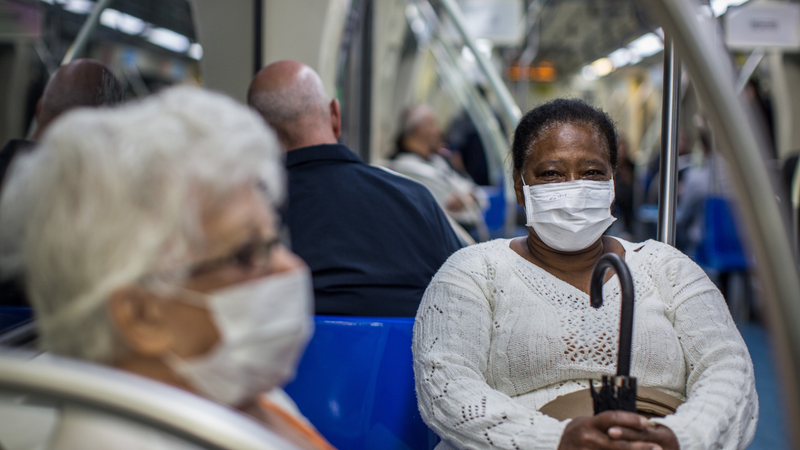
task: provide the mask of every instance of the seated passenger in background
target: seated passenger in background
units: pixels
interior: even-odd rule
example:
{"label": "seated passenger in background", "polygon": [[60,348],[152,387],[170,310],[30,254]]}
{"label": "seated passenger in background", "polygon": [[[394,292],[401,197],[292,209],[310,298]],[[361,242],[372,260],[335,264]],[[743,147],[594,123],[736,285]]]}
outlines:
{"label": "seated passenger in background", "polygon": [[392,159],[390,168],[420,182],[428,187],[439,204],[456,222],[469,229],[483,223],[482,205],[486,200],[482,192],[472,180],[453,169],[439,153],[443,146],[443,134],[430,107],[423,105],[407,107],[401,115],[401,131],[397,141],[397,152]]}
{"label": "seated passenger in background", "polygon": [[[120,103],[124,97],[123,87],[107,67],[101,63],[90,59],[79,59],[59,68],[50,79],[37,105],[35,116],[37,123],[37,128],[30,140],[20,139],[12,139],[0,151],[0,190],[2,190],[3,181],[13,159],[18,154],[32,148],[55,119],[65,112],[78,107],[91,107],[110,106]],[[21,306],[28,304],[19,281],[5,277],[0,274],[0,305],[11,306]]]}
{"label": "seated passenger in background", "polygon": [[247,102],[274,128],[287,153],[286,162],[289,178],[288,208],[283,216],[291,234],[292,249],[310,265],[313,277],[317,314],[373,316],[414,316],[425,289],[440,266],[461,245],[446,217],[426,188],[413,181],[365,163],[347,147],[336,143],[341,134],[341,117],[338,99],[330,100],[318,75],[310,68],[294,61],[280,61],[263,68],[250,85]]}
{"label": "seated passenger in background", "polygon": [[[288,400],[277,387],[291,377],[313,327],[311,282],[306,264],[279,243],[274,204],[282,199],[284,188],[278,140],[257,115],[232,100],[194,88],[172,89],[134,105],[103,112],[87,110],[70,113],[47,131],[39,151],[23,156],[10,176],[0,204],[0,243],[5,263],[16,261],[15,269],[25,271],[26,290],[35,309],[42,351],[105,364],[178,387],[243,411],[263,420],[270,428],[305,449],[332,449],[302,418],[293,418],[272,399]],[[55,449],[164,448],[161,435],[119,425],[113,429],[130,430],[124,435],[103,431],[112,419],[82,410],[64,409],[50,446]]]}
{"label": "seated passenger in background", "polygon": [[30,140],[20,139],[11,139],[0,152],[0,185],[9,166],[15,154],[20,150],[31,146],[41,138],[43,134],[56,118],[65,112],[78,107],[92,107],[111,106],[122,102],[124,97],[124,90],[122,86],[107,66],[97,61],[89,59],[78,59],[59,68],[49,80],[40,99],[37,104],[35,115],[37,127]]}

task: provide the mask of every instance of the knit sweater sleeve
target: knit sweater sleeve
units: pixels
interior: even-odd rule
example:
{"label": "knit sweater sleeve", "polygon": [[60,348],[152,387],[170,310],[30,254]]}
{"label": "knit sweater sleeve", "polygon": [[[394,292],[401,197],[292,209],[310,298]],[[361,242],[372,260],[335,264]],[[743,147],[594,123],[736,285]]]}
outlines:
{"label": "knit sweater sleeve", "polygon": [[686,364],[686,387],[687,401],[672,415],[652,421],[668,426],[677,436],[681,449],[744,449],[752,441],[757,423],[758,405],[752,363],[746,346],[731,317],[723,297],[699,266],[675,250],[663,263],[660,290],[668,300],[668,314],[672,315],[673,325],[681,344]]}
{"label": "knit sweater sleeve", "polygon": [[562,422],[525,407],[487,383],[490,361],[489,349],[493,325],[492,287],[489,278],[490,268],[478,258],[459,258],[466,249],[451,257],[435,277],[426,291],[416,318],[413,343],[415,380],[419,408],[423,419],[445,442],[457,449],[557,449],[564,428],[568,422]]}

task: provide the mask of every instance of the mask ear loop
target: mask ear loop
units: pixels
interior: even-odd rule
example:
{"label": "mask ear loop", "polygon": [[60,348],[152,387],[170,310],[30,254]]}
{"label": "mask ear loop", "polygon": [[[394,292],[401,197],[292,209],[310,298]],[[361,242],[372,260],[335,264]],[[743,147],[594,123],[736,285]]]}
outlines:
{"label": "mask ear loop", "polygon": [[523,174],[520,173],[520,177],[523,185],[523,194],[525,201],[525,209],[527,221],[526,226],[528,227],[532,227],[534,222],[533,217],[534,212],[532,206],[532,200],[530,191],[529,186],[525,183]]}

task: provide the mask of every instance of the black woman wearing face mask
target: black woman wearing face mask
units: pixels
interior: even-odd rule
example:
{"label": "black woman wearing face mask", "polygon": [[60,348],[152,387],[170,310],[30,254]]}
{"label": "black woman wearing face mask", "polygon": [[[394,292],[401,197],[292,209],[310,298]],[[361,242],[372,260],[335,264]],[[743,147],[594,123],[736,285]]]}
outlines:
{"label": "black woman wearing face mask", "polygon": [[[525,207],[529,234],[515,239],[502,239],[466,248],[453,255],[438,272],[427,290],[416,317],[413,348],[417,395],[423,419],[443,439],[437,449],[664,449],[745,449],[754,436],[758,409],[750,355],[729,314],[723,297],[698,265],[672,247],[653,241],[634,243],[602,235],[614,220],[609,211],[614,199],[613,179],[617,156],[616,130],[609,116],[582,101],[559,99],[527,112],[516,129],[512,151],[517,202]],[[604,305],[596,311],[589,303],[590,274],[597,260],[606,253],[614,253],[625,259],[634,278],[636,301],[631,375],[637,377],[639,385],[675,400],[676,409],[655,419],[619,410],[560,420],[539,411],[590,386],[588,382],[616,372],[620,302],[618,279],[610,273],[606,283]]]}

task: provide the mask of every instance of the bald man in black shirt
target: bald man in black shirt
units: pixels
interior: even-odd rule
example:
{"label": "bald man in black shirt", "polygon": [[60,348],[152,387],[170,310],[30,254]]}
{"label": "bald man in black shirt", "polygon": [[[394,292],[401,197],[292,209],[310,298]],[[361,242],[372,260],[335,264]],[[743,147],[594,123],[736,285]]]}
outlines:
{"label": "bald man in black shirt", "polygon": [[414,316],[425,289],[440,266],[461,244],[446,217],[426,188],[417,182],[365,163],[348,148],[336,142],[341,134],[341,115],[338,100],[329,100],[319,77],[311,68],[294,61],[281,61],[263,68],[251,83],[247,101],[274,128],[287,153],[286,161],[289,177],[288,207],[284,217],[291,234],[292,249],[308,263],[312,270],[318,314],[370,316]]}

